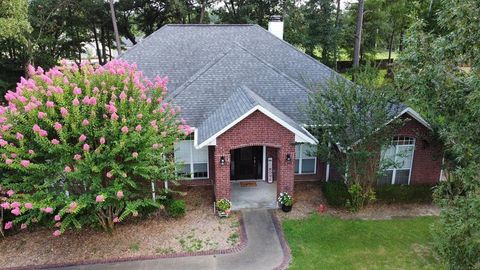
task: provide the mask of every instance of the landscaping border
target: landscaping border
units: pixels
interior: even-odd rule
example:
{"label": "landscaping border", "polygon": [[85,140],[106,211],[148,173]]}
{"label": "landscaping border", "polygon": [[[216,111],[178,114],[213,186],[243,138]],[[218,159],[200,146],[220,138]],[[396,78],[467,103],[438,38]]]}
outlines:
{"label": "landscaping border", "polygon": [[275,212],[277,210],[270,210],[271,217],[281,246],[283,253],[283,260],[281,264],[275,268],[273,269],[278,270],[282,270],[287,269],[290,263],[292,257],[291,256],[291,251],[289,247],[287,242],[286,242],[282,226]]}
{"label": "landscaping border", "polygon": [[112,263],[134,261],[151,260],[184,257],[228,254],[240,252],[242,250],[247,246],[248,240],[244,220],[243,215],[240,215],[239,220],[240,226],[240,243],[235,246],[231,248],[218,250],[208,250],[196,252],[184,252],[168,254],[156,255],[147,255],[143,256],[127,257],[108,259],[103,259],[80,261],[63,263],[59,263],[40,265],[31,265],[16,267],[4,268],[0,268],[0,270],[22,270],[54,268],[67,267],[79,266],[83,265],[102,264],[107,264]]}

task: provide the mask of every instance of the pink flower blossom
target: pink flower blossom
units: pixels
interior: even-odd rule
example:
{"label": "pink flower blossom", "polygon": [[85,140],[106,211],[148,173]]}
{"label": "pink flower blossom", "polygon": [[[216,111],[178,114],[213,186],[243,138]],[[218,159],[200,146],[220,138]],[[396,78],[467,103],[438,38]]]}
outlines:
{"label": "pink flower blossom", "polygon": [[142,130],[142,126],[141,125],[137,125],[135,128],[136,131],[139,132]]}
{"label": "pink flower blossom", "polygon": [[56,230],[53,232],[53,236],[56,237],[60,236],[61,235],[61,231],[60,230]]}
{"label": "pink flower blossom", "polygon": [[16,201],[12,203],[11,202],[11,207],[14,208],[18,208],[22,205],[18,202]]}
{"label": "pink flower blossom", "polygon": [[89,121],[86,119],[85,118],[82,122],[83,127],[84,126],[88,126],[89,125]]}
{"label": "pink flower blossom", "polygon": [[61,220],[61,216],[57,214],[57,215],[54,216],[54,220],[56,221],[60,221]]}
{"label": "pink flower blossom", "polygon": [[89,152],[88,151],[90,150],[90,146],[88,144],[84,144],[83,147],[83,151]]}
{"label": "pink flower blossom", "polygon": [[67,173],[72,171],[71,167],[70,166],[66,166],[64,169],[64,172],[68,172]]}
{"label": "pink flower blossom", "polygon": [[16,135],[16,139],[19,140],[23,140],[24,139],[24,135],[20,133],[17,132]]}
{"label": "pink flower blossom", "polygon": [[41,137],[45,137],[48,136],[48,132],[45,130],[41,130],[40,129],[39,134]]}
{"label": "pink flower blossom", "polygon": [[123,191],[119,190],[121,191],[117,191],[116,196],[118,196],[116,197],[120,199],[124,197],[124,195]]}
{"label": "pink flower blossom", "polygon": [[75,95],[79,95],[83,92],[82,91],[80,88],[76,87],[73,89],[73,94]]}
{"label": "pink flower blossom", "polygon": [[106,176],[108,177],[106,178],[112,178],[113,176],[112,172],[110,171],[111,172],[107,172]]}
{"label": "pink flower blossom", "polygon": [[80,103],[80,101],[76,98],[72,101],[72,105],[74,106],[78,106]]}
{"label": "pink flower blossom", "polygon": [[48,115],[44,112],[38,112],[38,117],[39,119],[43,119]]}
{"label": "pink flower blossom", "polygon": [[23,166],[25,168],[29,167],[30,163],[30,161],[28,160],[23,160],[20,162],[21,166]]}
{"label": "pink flower blossom", "polygon": [[4,226],[4,229],[7,230],[11,229],[13,226],[13,222],[11,221],[7,222],[6,222]]}
{"label": "pink flower blossom", "polygon": [[57,145],[61,142],[60,141],[56,139],[52,139],[51,142],[52,144]]}
{"label": "pink flower blossom", "polygon": [[121,132],[125,134],[127,134],[129,130],[128,127],[124,126],[121,128]]}
{"label": "pink flower blossom", "polygon": [[4,202],[0,204],[0,207],[6,210],[9,209],[11,208],[9,207],[11,207],[9,202]]}
{"label": "pink flower blossom", "polygon": [[152,145],[153,150],[154,149],[158,149],[159,147],[160,146],[156,143]]}
{"label": "pink flower blossom", "polygon": [[55,130],[60,131],[62,129],[62,125],[58,122],[56,122],[53,127],[54,127]]}
{"label": "pink flower blossom", "polygon": [[115,217],[113,220],[114,223],[119,223],[120,221],[118,217]]}
{"label": "pink flower blossom", "polygon": [[2,131],[7,131],[13,126],[11,125],[6,125],[2,126]]}
{"label": "pink flower blossom", "polygon": [[53,208],[51,207],[45,207],[47,208],[42,208],[41,211],[42,211],[49,214],[53,212]]}
{"label": "pink flower blossom", "polygon": [[102,195],[97,195],[96,197],[96,201],[97,203],[104,202],[105,201],[105,197]]}
{"label": "pink flower blossom", "polygon": [[81,160],[82,156],[81,158],[81,155],[77,154],[74,155],[74,160],[78,160],[76,161]]}
{"label": "pink flower blossom", "polygon": [[8,142],[2,139],[0,139],[0,145],[1,147],[5,147],[8,143]]}
{"label": "pink flower blossom", "polygon": [[79,136],[79,141],[81,142],[85,142],[87,138],[84,134],[81,134],[80,138]]}
{"label": "pink flower blossom", "polygon": [[90,105],[95,106],[97,103],[97,99],[95,97],[91,97],[89,101]]}
{"label": "pink flower blossom", "polygon": [[143,114],[139,113],[139,115],[138,113],[136,117],[139,119],[142,119],[143,118]]}
{"label": "pink flower blossom", "polygon": [[126,93],[123,91],[122,91],[119,96],[120,100],[124,101],[127,97]]}
{"label": "pink flower blossom", "polygon": [[13,161],[12,159],[6,159],[5,162],[5,164],[10,165],[14,162]]}
{"label": "pink flower blossom", "polygon": [[70,210],[70,211],[74,211],[77,207],[78,206],[76,202],[71,202],[69,206]]}
{"label": "pink flower blossom", "polygon": [[15,153],[11,153],[11,157],[13,158],[17,158],[17,154]]}
{"label": "pink flower blossom", "polygon": [[102,145],[106,143],[106,141],[104,137],[101,137],[99,140],[100,144],[102,144]]}
{"label": "pink flower blossom", "polygon": [[28,149],[28,154],[32,155],[35,154],[34,150],[30,149],[29,151]]}
{"label": "pink flower blossom", "polygon": [[14,196],[13,195],[15,192],[11,189],[9,189],[6,193],[8,197]]}
{"label": "pink flower blossom", "polygon": [[12,210],[11,211],[12,214],[16,216],[19,216],[21,213],[20,209],[18,207],[16,208],[15,208]]}
{"label": "pink flower blossom", "polygon": [[111,120],[115,120],[115,121],[119,119],[119,116],[115,113],[114,112],[111,116]]}
{"label": "pink flower blossom", "polygon": [[46,105],[48,108],[53,108],[54,106],[54,102],[50,101],[48,101],[47,100]]}
{"label": "pink flower blossom", "polygon": [[28,209],[32,209],[33,207],[32,203],[27,202],[27,203],[24,204],[25,208]]}
{"label": "pink flower blossom", "polygon": [[27,228],[27,224],[23,223],[22,223],[20,228],[23,230]]}
{"label": "pink flower blossom", "polygon": [[35,132],[39,132],[41,129],[39,125],[38,124],[34,124],[33,128],[31,129]]}
{"label": "pink flower blossom", "polygon": [[133,152],[132,155],[133,158],[137,158],[138,157],[138,153],[137,152]]}
{"label": "pink flower blossom", "polygon": [[68,115],[68,110],[66,108],[62,107],[60,110],[62,117],[67,117]]}

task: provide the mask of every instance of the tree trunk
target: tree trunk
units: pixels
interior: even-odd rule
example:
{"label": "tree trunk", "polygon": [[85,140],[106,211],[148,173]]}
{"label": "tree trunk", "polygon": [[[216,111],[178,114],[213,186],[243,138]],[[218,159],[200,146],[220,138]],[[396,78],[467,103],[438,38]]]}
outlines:
{"label": "tree trunk", "polygon": [[205,14],[206,2],[208,0],[202,0],[201,2],[201,6],[200,15],[199,24],[203,24],[203,22]]}
{"label": "tree trunk", "polygon": [[105,63],[107,62],[106,47],[107,41],[106,43],[105,34],[105,29],[103,28],[101,28],[100,37],[101,42],[102,46],[102,48],[103,62]]}
{"label": "tree trunk", "polygon": [[341,0],[337,0],[336,12],[335,25],[335,30],[334,49],[333,55],[334,53],[334,67],[335,71],[338,71],[338,41],[340,28],[339,26],[341,7],[340,9]]}
{"label": "tree trunk", "polygon": [[390,64],[391,60],[391,57],[393,46],[394,32],[396,31],[392,30],[389,40],[388,47],[388,59],[387,63]]}
{"label": "tree trunk", "polygon": [[109,3],[110,3],[110,7],[111,15],[115,37],[117,49],[117,55],[120,55],[121,53],[121,46],[120,39],[117,26],[117,22],[116,20],[114,7],[113,0],[110,0]]}
{"label": "tree trunk", "polygon": [[94,38],[96,49],[97,57],[100,65],[102,65],[103,64],[102,55],[100,50],[98,38],[97,31],[95,23],[93,23],[93,32]]}
{"label": "tree trunk", "polygon": [[363,20],[364,6],[364,0],[359,0],[358,3],[358,7],[356,23],[355,37],[354,50],[353,61],[353,65],[354,69],[359,67],[360,59],[360,52],[362,37]]}

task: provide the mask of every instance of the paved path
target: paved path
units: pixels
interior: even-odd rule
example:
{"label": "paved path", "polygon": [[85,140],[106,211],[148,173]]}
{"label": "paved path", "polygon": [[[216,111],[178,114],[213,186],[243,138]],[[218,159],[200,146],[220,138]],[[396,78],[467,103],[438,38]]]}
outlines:
{"label": "paved path", "polygon": [[264,209],[259,209],[255,210],[242,210],[243,217],[248,241],[246,247],[238,253],[228,254],[198,256],[161,259],[104,264],[79,266],[62,268],[66,270],[74,269],[91,270],[109,269],[122,270],[152,270],[157,269],[180,270],[188,269],[201,270],[206,269],[211,270],[215,269],[222,270],[246,270],[250,269],[259,270],[269,270],[274,269],[280,266],[284,259],[284,254],[271,212]]}

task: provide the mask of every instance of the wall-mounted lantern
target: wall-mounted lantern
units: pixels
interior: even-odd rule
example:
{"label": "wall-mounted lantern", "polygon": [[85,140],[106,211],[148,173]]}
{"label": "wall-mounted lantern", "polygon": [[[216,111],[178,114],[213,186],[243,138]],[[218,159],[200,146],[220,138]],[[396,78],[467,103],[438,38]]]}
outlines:
{"label": "wall-mounted lantern", "polygon": [[220,161],[220,165],[223,166],[225,165],[225,157],[223,156],[221,156]]}
{"label": "wall-mounted lantern", "polygon": [[291,160],[291,156],[292,155],[288,154],[286,156],[286,161],[290,162],[292,159]]}

